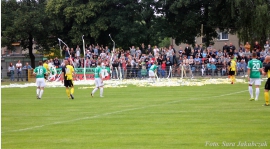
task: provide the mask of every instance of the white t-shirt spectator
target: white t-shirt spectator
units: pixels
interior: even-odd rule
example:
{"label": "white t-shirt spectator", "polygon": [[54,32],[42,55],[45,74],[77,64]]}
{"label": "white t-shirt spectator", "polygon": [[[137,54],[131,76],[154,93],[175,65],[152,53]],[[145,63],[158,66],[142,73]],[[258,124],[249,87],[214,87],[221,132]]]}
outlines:
{"label": "white t-shirt spectator", "polygon": [[19,71],[23,70],[22,69],[22,63],[18,62],[17,64],[16,62],[16,69]]}
{"label": "white t-shirt spectator", "polygon": [[80,57],[80,48],[77,48],[76,51],[76,57]]}
{"label": "white t-shirt spectator", "polygon": [[154,52],[154,56],[157,57],[159,56],[159,49],[158,48],[154,48],[153,50]]}

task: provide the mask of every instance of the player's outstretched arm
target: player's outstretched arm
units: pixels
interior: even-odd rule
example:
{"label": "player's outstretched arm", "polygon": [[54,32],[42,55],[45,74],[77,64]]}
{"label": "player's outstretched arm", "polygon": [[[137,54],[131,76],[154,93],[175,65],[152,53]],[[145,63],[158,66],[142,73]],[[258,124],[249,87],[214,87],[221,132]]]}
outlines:
{"label": "player's outstretched arm", "polygon": [[64,76],[64,72],[62,72],[61,75],[61,81],[63,84]]}

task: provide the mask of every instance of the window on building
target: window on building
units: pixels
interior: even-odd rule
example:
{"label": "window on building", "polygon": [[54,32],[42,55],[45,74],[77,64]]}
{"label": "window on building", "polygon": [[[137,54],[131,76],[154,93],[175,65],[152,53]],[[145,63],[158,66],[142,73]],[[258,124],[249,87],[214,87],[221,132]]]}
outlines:
{"label": "window on building", "polygon": [[228,37],[228,33],[224,32],[220,32],[218,36],[218,39],[221,40],[228,40],[229,38]]}

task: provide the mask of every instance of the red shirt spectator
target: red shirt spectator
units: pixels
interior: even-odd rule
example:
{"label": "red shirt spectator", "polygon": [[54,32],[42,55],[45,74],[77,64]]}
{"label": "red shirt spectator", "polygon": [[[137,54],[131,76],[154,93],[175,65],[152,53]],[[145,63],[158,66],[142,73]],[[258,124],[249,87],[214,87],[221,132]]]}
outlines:
{"label": "red shirt spectator", "polygon": [[161,65],[161,69],[164,70],[166,70],[166,64],[164,60]]}

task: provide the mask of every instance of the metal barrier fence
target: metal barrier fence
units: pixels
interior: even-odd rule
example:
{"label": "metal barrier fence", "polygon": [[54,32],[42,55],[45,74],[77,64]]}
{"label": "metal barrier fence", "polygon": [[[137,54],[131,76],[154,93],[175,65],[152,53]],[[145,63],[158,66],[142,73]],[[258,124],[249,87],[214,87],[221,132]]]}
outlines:
{"label": "metal barrier fence", "polygon": [[[193,77],[206,77],[210,76],[213,77],[217,77],[228,76],[228,70],[226,66],[220,65],[216,65],[209,67],[207,67],[203,65],[182,65],[178,66],[169,66],[165,68],[162,69],[160,65],[158,68],[156,74],[159,78],[163,78],[178,77],[183,78],[188,77],[192,78]],[[111,78],[114,79],[121,79],[140,78],[138,79],[144,78],[148,78],[148,75],[149,69],[143,68],[129,68],[125,69],[118,67],[114,67],[111,71]],[[236,76],[245,76],[247,68],[243,68],[236,71]]]}
{"label": "metal barrier fence", "polygon": [[[160,78],[169,78],[173,77],[182,78],[205,77],[223,77],[228,76],[228,72],[227,68],[222,65],[216,65],[210,68],[211,67],[206,67],[203,65],[182,65],[178,66],[170,66],[162,69],[160,65],[156,71],[156,75]],[[149,77],[148,73],[150,69],[144,68],[128,68],[124,69],[120,67],[113,67],[110,72],[108,72],[110,75],[111,79],[135,79],[133,78],[140,79],[147,78]],[[28,81],[28,75],[29,77],[29,81],[35,81],[31,78],[33,70],[27,70],[23,69],[20,75],[18,73],[15,69],[15,71],[13,75],[14,79],[14,81]],[[1,79],[7,80],[11,80],[12,74],[7,69],[3,69],[1,72]],[[246,69],[237,70],[236,76],[245,76],[246,74]]]}
{"label": "metal barrier fence", "polygon": [[[21,69],[23,70],[19,73],[16,69],[14,72],[9,72],[8,69],[2,69],[1,74],[1,80],[8,80],[12,81],[10,80],[19,81],[28,81],[28,69]],[[31,69],[30,71],[32,72]]]}

